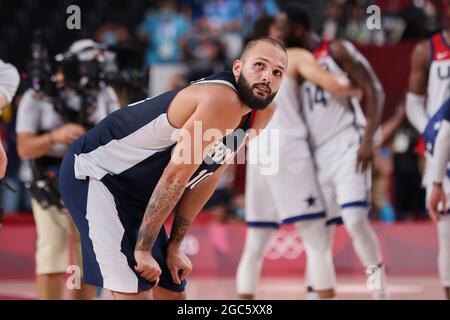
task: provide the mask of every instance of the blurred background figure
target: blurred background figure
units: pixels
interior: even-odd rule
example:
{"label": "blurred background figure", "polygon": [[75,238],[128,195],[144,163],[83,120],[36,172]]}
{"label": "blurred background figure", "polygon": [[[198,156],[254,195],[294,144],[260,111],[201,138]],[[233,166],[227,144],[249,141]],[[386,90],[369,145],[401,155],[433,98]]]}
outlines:
{"label": "blurred background figure", "polygon": [[189,70],[185,79],[189,82],[205,77],[220,70],[223,70],[225,62],[225,45],[222,40],[220,35],[217,31],[213,30],[207,17],[201,17],[196,22],[182,43],[183,52],[188,70]]}
{"label": "blurred background figure", "polygon": [[190,23],[177,9],[177,5],[175,0],[159,0],[157,3],[157,9],[148,11],[145,18],[138,27],[138,34],[140,39],[147,44],[147,50],[145,56],[145,64],[150,67],[149,82],[149,96],[153,96],[170,89],[174,87],[173,78],[185,72],[181,63],[183,57],[181,47],[181,40],[187,33],[190,27]]}
{"label": "blurred background figure", "polygon": [[404,104],[399,104],[391,117],[381,124],[381,140],[377,151],[374,156],[372,175],[372,181],[373,185],[371,191],[372,197],[373,213],[374,217],[388,223],[396,222],[396,214],[392,204],[392,196],[391,179],[394,169],[393,156],[391,146],[392,139],[401,125],[405,121],[406,117],[404,108]]}
{"label": "blurred background figure", "polygon": [[323,24],[323,28],[322,35],[325,38],[335,38],[343,36],[344,23],[343,8],[344,1],[332,0],[327,3],[325,10],[325,20]]}

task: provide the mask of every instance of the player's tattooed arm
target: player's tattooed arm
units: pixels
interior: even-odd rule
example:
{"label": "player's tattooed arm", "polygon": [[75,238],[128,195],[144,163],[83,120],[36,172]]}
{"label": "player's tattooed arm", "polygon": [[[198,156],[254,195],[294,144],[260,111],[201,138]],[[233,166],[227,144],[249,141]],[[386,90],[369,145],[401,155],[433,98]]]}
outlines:
{"label": "player's tattooed arm", "polygon": [[139,233],[136,246],[136,250],[149,251],[151,250],[162,225],[169,214],[171,212],[182,195],[186,184],[177,179],[170,180],[162,179],[158,183],[152,195],[145,211],[144,217],[140,227]]}
{"label": "player's tattooed arm", "polygon": [[228,165],[224,164],[212,175],[198,184],[195,188],[188,191],[181,198],[175,210],[175,215],[171,230],[169,242],[169,249],[179,248],[179,247],[192,223],[195,219],[197,215],[212,195],[215,190],[220,178]]}
{"label": "player's tattooed arm", "polygon": [[189,220],[184,218],[179,214],[176,214],[174,220],[171,232],[170,241],[173,245],[179,246],[183,240],[186,234],[192,223],[193,222]]}

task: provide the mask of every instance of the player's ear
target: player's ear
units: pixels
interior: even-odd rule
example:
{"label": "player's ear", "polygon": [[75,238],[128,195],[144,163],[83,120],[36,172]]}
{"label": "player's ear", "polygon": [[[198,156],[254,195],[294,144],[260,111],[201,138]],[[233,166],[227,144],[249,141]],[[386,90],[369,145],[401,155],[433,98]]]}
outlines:
{"label": "player's ear", "polygon": [[232,70],[235,77],[239,77],[239,76],[241,72],[242,64],[241,60],[238,59],[233,62],[233,66]]}

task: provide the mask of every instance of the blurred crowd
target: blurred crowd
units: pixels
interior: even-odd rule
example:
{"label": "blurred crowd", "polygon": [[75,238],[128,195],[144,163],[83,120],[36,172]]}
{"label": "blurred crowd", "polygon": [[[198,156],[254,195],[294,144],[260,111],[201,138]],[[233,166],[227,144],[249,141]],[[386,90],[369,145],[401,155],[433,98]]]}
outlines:
{"label": "blurred crowd", "polygon": [[[147,70],[144,77],[130,77],[139,82],[146,95],[150,97],[228,67],[239,54],[248,38],[252,37],[255,22],[262,17],[281,15],[283,6],[290,1],[262,0],[185,0],[143,1],[131,1],[137,9],[141,3],[145,9],[140,20],[130,26],[124,11],[120,18],[100,19],[101,25],[92,25],[78,34],[125,53],[119,68],[129,68],[131,75],[138,70]],[[439,13],[449,8],[441,6],[442,2],[429,0],[381,1],[355,0],[301,1],[313,13],[316,31],[324,37],[345,38],[359,45],[388,45],[407,39],[422,38],[441,28],[446,22]],[[374,210],[373,217],[388,222],[407,219],[420,219],[425,217],[424,191],[421,186],[421,176],[424,150],[419,134],[410,126],[405,117],[404,106],[400,102],[394,114],[383,123],[382,138],[383,143],[374,162],[373,189]],[[15,119],[22,96],[29,87],[29,82],[23,81],[11,105],[2,113],[0,135],[9,159],[6,180],[16,191],[6,190],[3,195],[3,203],[6,214],[31,212],[30,197],[26,187],[32,179],[31,169],[27,161],[19,159],[16,148]],[[206,208],[219,221],[243,220],[243,189],[244,169],[238,164],[226,174]],[[19,54],[10,52],[4,45],[0,49],[0,54],[5,54],[4,60],[14,62],[25,77],[28,69],[25,63],[31,55],[29,51]],[[377,4],[381,7],[380,28],[371,29],[365,27],[370,16],[366,11],[367,6]],[[120,86],[115,87],[121,106],[136,101],[135,95],[130,98]],[[57,50],[49,43],[49,53]]]}

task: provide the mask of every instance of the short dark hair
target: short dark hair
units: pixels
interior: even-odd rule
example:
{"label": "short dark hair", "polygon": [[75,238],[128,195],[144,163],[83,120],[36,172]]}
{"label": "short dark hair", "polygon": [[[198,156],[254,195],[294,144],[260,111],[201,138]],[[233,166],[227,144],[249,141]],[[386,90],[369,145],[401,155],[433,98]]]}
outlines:
{"label": "short dark hair", "polygon": [[310,15],[308,11],[302,7],[298,5],[289,5],[283,8],[283,12],[285,12],[288,18],[289,23],[296,24],[301,26],[307,31],[311,31],[311,19]]}
{"label": "short dark hair", "polygon": [[286,53],[286,49],[284,45],[282,43],[275,39],[266,36],[260,37],[259,37],[252,39],[246,44],[241,53],[240,57],[241,61],[247,52],[249,50],[259,43],[264,42],[269,43],[277,47]]}
{"label": "short dark hair", "polygon": [[253,28],[252,34],[252,38],[256,38],[266,36],[269,34],[270,27],[274,24],[276,20],[275,16],[263,16],[256,21]]}

